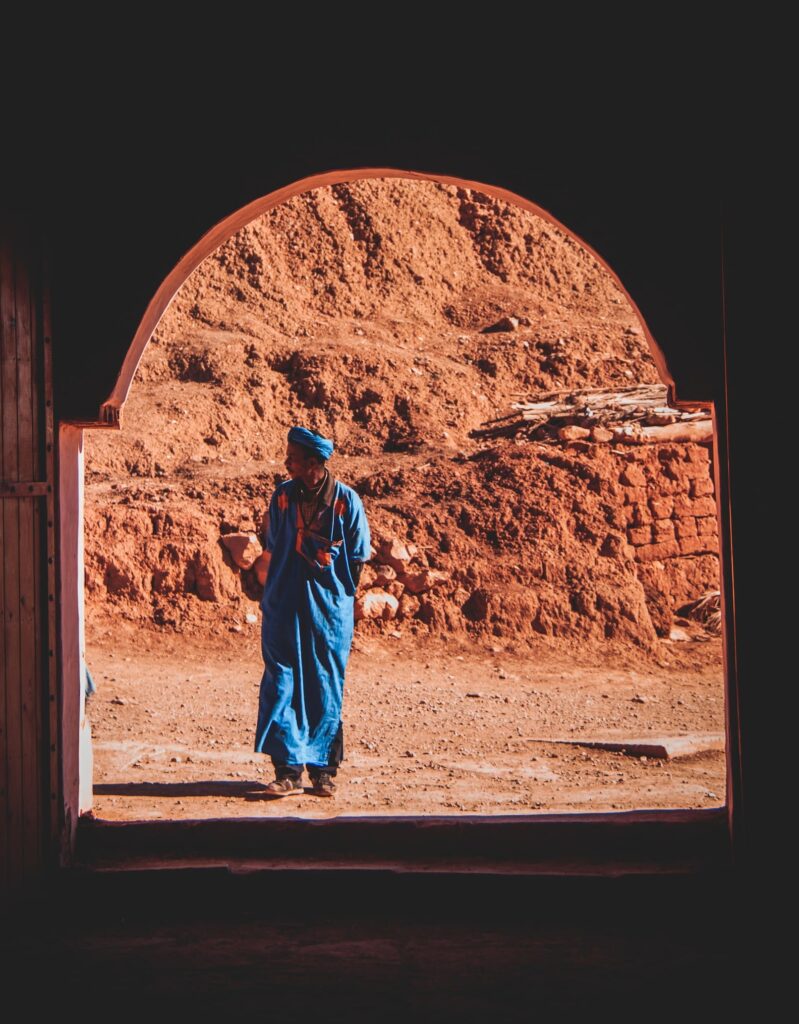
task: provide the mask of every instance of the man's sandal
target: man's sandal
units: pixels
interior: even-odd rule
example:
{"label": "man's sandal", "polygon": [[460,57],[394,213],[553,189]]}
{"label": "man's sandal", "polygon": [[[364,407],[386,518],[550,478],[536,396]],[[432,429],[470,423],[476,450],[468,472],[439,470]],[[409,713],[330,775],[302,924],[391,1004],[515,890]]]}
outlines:
{"label": "man's sandal", "polygon": [[335,795],[336,789],[333,779],[328,773],[322,773],[316,779],[312,780],[312,786],[311,791],[315,796],[332,797]]}
{"label": "man's sandal", "polygon": [[281,797],[293,795],[297,795],[304,792],[304,788],[301,781],[289,778],[276,779],[266,785],[265,790],[266,794],[273,797]]}

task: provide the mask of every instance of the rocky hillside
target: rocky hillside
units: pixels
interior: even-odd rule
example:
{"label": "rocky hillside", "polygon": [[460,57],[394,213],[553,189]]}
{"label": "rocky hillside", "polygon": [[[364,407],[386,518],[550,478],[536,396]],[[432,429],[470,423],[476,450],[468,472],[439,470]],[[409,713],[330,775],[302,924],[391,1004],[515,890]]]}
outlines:
{"label": "rocky hillside", "polygon": [[379,178],[321,189],[298,196],[247,225],[196,269],[169,307],[143,357],[123,417],[123,430],[86,432],[86,588],[90,621],[119,615],[160,628],[257,630],[260,583],[249,559],[237,557],[233,534],[259,533],[273,485],[281,479],[286,432],[295,422],[323,432],[336,446],[330,469],[362,495],[374,534],[375,558],[362,583],[371,596],[359,606],[359,630],[437,632],[627,644],[655,653],[678,607],[718,585],[717,543],[707,443],[630,443],[610,432],[489,438],[485,425],[544,392],[626,387],[659,379],[642,332],[623,294],[593,256],[545,220],[481,193],[431,182]]}

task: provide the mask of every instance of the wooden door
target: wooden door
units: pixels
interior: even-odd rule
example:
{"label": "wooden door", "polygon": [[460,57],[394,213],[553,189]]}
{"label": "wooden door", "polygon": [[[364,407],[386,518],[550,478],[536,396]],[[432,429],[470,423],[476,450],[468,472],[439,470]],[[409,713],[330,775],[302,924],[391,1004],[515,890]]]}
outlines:
{"label": "wooden door", "polygon": [[23,891],[39,879],[57,845],[58,792],[56,658],[55,630],[54,465],[49,313],[41,234],[30,221],[0,209],[0,550],[2,554],[0,650],[0,898]]}

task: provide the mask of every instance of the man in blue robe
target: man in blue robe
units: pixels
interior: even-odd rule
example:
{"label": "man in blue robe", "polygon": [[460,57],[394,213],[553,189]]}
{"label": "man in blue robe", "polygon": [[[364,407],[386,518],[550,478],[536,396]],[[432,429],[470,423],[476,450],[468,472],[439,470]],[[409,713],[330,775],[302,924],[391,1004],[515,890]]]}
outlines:
{"label": "man in blue robe", "polygon": [[334,444],[320,435],[299,426],[289,430],[285,465],[291,478],[278,486],[271,497],[265,533],[265,550],[271,554],[262,600],[262,654],[265,666],[261,681],[254,751],[270,755],[277,777],[265,788],[272,797],[303,793],[302,776],[306,764],[315,795],[332,796],[336,788],[332,780],[343,757],[343,730],[341,716],[345,671],[353,638],[355,593],[363,564],[371,554],[370,529],[358,492],[333,477],[326,465]]}

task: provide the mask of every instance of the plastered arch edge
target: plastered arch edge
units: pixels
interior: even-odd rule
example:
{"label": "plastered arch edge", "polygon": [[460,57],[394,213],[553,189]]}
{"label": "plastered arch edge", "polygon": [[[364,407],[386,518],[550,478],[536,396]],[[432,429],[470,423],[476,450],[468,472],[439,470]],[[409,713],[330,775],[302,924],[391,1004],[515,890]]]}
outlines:
{"label": "plastered arch edge", "polygon": [[442,183],[481,191],[497,199],[522,208],[545,220],[571,238],[593,257],[612,278],[631,306],[643,331],[662,382],[667,386],[669,404],[676,407],[707,407],[707,403],[682,402],[677,398],[674,380],[668,368],[663,352],[652,334],[635,302],[616,273],[592,247],[551,214],[528,199],[501,187],[448,175],[392,168],[369,168],[330,171],[303,178],[257,199],[238,209],[210,228],[179,261],[163,281],[147,306],[127,352],[112,392],[100,406],[98,426],[121,428],[123,411],[141,358],[160,320],[181,287],[196,268],[213,252],[246,225],[273,208],[300,194],[328,186],[373,178],[398,178]]}

